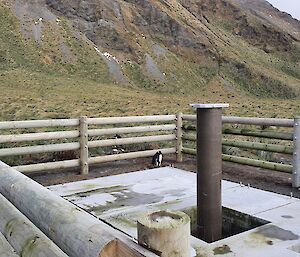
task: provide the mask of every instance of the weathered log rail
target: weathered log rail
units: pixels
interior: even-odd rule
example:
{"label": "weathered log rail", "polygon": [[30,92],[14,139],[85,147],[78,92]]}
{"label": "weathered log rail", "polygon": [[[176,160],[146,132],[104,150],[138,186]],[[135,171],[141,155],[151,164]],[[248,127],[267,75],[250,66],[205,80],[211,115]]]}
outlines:
{"label": "weathered log rail", "polygon": [[[288,154],[292,155],[293,153],[293,147],[286,146],[284,145],[268,144],[255,142],[243,141],[232,141],[225,139],[222,140],[222,145],[225,146],[229,146],[241,148],[251,149],[265,151],[279,153]],[[197,140],[195,136],[187,135],[182,136],[183,140],[184,140],[196,142]]]}
{"label": "weathered log rail", "polygon": [[[240,164],[264,168],[287,173],[291,173],[292,171],[292,166],[290,165],[281,164],[272,162],[258,160],[242,157],[234,156],[230,155],[222,154],[222,160],[225,161],[234,162]],[[184,153],[192,155],[196,155],[196,149],[187,148],[183,148],[183,153]]]}
{"label": "weathered log rail", "polygon": [[[226,135],[232,135],[243,136],[254,137],[270,139],[274,139],[292,141],[293,139],[293,133],[283,132],[270,131],[260,130],[253,130],[242,128],[223,128],[222,133]],[[190,125],[184,125],[183,128],[186,131],[196,131],[196,126]]]}
{"label": "weathered log rail", "polygon": [[[0,157],[20,155],[70,151],[78,151],[79,159],[15,166],[20,171],[26,173],[41,171],[47,171],[56,169],[80,167],[81,173],[86,175],[89,171],[89,165],[106,162],[152,156],[159,150],[166,154],[176,154],[176,161],[181,162],[183,153],[192,154],[192,149],[183,148],[183,143],[188,141],[195,142],[196,138],[191,134],[197,130],[193,123],[196,119],[196,115],[184,115],[180,113],[176,115],[134,116],[123,117],[91,118],[83,117],[76,119],[43,120],[23,121],[14,121],[0,122],[0,130],[10,130],[21,129],[24,134],[6,134],[0,135],[0,144],[31,143],[27,146],[4,148],[0,149]],[[234,127],[223,126],[223,134],[236,137],[232,139],[223,139],[223,146],[232,147],[291,155],[293,156],[293,165],[289,165],[236,156],[223,155],[223,160],[291,173],[293,177],[293,186],[300,187],[300,138],[299,119],[248,118],[240,117],[222,117],[223,124],[234,124]],[[99,156],[90,156],[90,149],[123,145],[143,144],[152,142],[174,142],[171,147],[153,150],[141,151]],[[66,129],[66,131],[43,132],[39,131],[34,133],[23,132],[24,129],[37,129],[54,128]],[[35,141],[49,141],[52,140],[64,140],[63,143],[58,143],[35,145]],[[276,140],[285,143],[254,142],[253,138]],[[130,136],[113,139],[107,137],[118,134]],[[273,130],[252,128],[256,126],[265,127],[272,127]],[[252,126],[250,128],[240,128],[240,124]],[[251,140],[236,140],[240,136]],[[284,128],[276,132],[274,128]],[[151,135],[145,136],[146,132]]]}
{"label": "weathered log rail", "polygon": [[[293,127],[294,125],[294,120],[292,119],[286,119],[266,118],[259,118],[245,117],[227,116],[223,116],[222,119],[223,125],[224,123],[231,124],[242,124],[251,125],[268,126],[287,127]],[[183,115],[183,120],[190,121],[196,121],[196,115]]]}

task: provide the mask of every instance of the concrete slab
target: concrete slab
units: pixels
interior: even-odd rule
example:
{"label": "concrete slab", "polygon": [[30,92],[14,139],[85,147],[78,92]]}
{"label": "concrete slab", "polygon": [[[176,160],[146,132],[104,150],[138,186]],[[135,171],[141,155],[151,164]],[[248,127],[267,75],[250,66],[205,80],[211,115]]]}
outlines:
{"label": "concrete slab", "polygon": [[[140,214],[147,211],[166,210],[182,210],[196,206],[196,174],[173,168],[166,167],[107,177],[53,186],[48,188],[70,201],[132,236],[136,238],[136,220]],[[222,181],[222,194],[223,206],[241,212],[269,221],[270,223],[234,236],[209,244],[196,238],[192,237],[192,245],[191,256],[213,256],[217,255],[230,256],[282,256],[286,257],[293,256],[300,256],[300,214],[300,200],[256,189],[227,181]]]}

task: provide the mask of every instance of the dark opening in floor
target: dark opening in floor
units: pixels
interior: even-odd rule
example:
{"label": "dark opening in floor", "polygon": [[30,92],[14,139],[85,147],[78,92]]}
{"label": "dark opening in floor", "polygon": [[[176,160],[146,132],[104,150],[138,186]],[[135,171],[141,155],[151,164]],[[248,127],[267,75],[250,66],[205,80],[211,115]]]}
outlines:
{"label": "dark opening in floor", "polygon": [[[222,225],[222,239],[253,229],[269,223],[271,222],[243,213],[224,207],[222,207],[223,220]],[[202,240],[204,240],[197,235],[197,208],[193,207],[194,208],[187,209],[182,211],[190,216],[191,220],[191,231],[192,235]],[[210,243],[212,242],[207,242]]]}

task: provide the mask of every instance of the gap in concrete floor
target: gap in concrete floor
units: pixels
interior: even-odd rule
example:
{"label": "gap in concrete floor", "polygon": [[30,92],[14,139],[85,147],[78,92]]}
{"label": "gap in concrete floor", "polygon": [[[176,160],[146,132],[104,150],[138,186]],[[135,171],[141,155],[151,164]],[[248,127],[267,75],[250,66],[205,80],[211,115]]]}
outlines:
{"label": "gap in concrete floor", "polygon": [[[270,223],[270,222],[238,211],[224,207],[222,207],[222,214],[223,218],[222,225],[222,238],[219,240],[235,235],[239,234],[258,227]],[[197,207],[193,207],[182,211],[191,217],[191,234],[195,237],[205,241],[204,239],[200,237],[197,233]],[[210,243],[212,242],[207,242]]]}

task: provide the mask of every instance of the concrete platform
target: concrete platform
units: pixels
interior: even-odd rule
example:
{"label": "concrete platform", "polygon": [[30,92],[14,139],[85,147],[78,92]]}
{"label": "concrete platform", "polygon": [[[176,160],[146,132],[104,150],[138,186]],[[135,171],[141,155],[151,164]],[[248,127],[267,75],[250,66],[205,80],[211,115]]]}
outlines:
{"label": "concrete platform", "polygon": [[[141,213],[153,210],[182,210],[196,206],[196,174],[173,168],[166,167],[125,174],[65,184],[48,187],[49,189],[101,219],[130,235],[136,238],[136,220]],[[209,244],[192,236],[192,243],[191,256],[244,256],[279,257],[300,256],[300,200],[256,189],[227,181],[222,181],[222,198],[223,206],[247,214],[269,221],[270,223],[254,229]]]}

